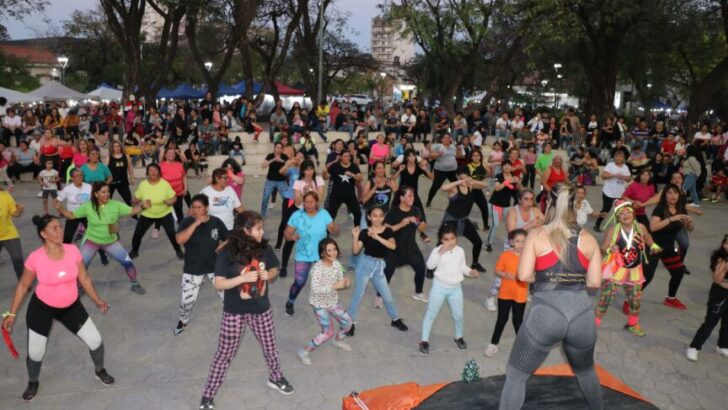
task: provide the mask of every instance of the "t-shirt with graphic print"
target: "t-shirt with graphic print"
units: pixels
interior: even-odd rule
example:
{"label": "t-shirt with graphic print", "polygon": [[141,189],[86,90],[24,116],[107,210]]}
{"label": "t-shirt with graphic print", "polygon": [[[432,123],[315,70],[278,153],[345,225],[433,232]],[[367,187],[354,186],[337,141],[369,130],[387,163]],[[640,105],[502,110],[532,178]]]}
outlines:
{"label": "t-shirt with graphic print", "polygon": [[327,227],[333,220],[330,215],[326,210],[320,210],[313,216],[308,215],[303,208],[292,214],[288,222],[288,225],[296,228],[296,233],[300,236],[296,243],[295,261],[300,262],[315,262],[319,260],[318,246],[320,241],[327,237],[328,234]]}
{"label": "t-shirt with graphic print", "polygon": [[[267,281],[260,281],[253,283],[247,283],[225,290],[223,311],[227,313],[240,314],[258,314],[266,312],[270,307],[270,302],[268,296]],[[241,271],[247,266],[254,268],[259,267],[262,261],[265,265],[265,269],[268,270],[279,267],[280,263],[273,250],[270,245],[266,245],[259,259],[255,259],[250,263],[244,266],[239,262],[230,260],[228,249],[223,250],[217,257],[215,268],[215,275],[227,278],[234,278],[240,275]]]}
{"label": "t-shirt with graphic print", "polygon": [[235,191],[230,186],[226,186],[222,191],[215,190],[211,185],[199,192],[209,198],[209,214],[218,218],[223,222],[228,230],[232,230],[234,225],[234,209],[241,206],[241,202],[239,197]]}
{"label": "t-shirt with graphic print", "polygon": [[[225,241],[228,237],[228,230],[223,222],[215,216],[209,215],[208,221],[201,224],[195,228],[191,237],[185,244],[185,256],[183,270],[184,273],[195,275],[202,275],[214,272],[217,256],[216,249],[221,241]],[[186,217],[180,222],[177,233],[181,232],[186,229],[195,222],[195,218],[191,217]]]}
{"label": "t-shirt with graphic print", "polygon": [[355,196],[355,188],[356,182],[352,176],[344,175],[348,171],[354,174],[358,174],[361,172],[358,166],[354,164],[351,164],[347,167],[343,167],[340,163],[336,163],[330,166],[328,171],[330,175],[332,183],[332,195],[339,195],[340,197]]}

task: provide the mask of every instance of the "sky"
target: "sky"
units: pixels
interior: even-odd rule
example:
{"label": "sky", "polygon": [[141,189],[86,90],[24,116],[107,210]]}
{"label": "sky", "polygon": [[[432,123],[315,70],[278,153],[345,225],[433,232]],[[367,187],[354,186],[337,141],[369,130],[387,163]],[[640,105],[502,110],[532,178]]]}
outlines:
{"label": "sky", "polygon": [[[62,31],[62,21],[68,19],[75,9],[92,9],[98,4],[98,0],[52,0],[44,13],[38,13],[27,17],[22,21],[8,20],[4,22],[12,39],[36,38],[36,33],[46,33],[49,29],[46,20],[59,31]],[[349,26],[353,32],[346,36],[357,43],[363,51],[369,51],[370,45],[370,26],[371,20],[378,12],[377,8],[378,0],[336,0],[337,8],[350,13]]]}

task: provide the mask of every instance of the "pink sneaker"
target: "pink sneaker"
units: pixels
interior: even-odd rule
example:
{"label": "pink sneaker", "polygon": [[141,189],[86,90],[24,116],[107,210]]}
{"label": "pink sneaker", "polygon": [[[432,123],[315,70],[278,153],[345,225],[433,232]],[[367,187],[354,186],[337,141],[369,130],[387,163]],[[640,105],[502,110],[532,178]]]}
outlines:
{"label": "pink sneaker", "polygon": [[157,239],[159,238],[159,230],[157,228],[153,228],[151,237],[156,240]]}

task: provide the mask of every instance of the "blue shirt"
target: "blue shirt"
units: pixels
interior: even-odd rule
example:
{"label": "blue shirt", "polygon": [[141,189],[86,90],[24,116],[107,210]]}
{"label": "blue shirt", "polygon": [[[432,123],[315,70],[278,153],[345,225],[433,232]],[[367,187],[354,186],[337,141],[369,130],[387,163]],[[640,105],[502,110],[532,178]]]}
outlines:
{"label": "blue shirt", "polygon": [[80,168],[83,174],[84,182],[91,184],[95,182],[105,182],[107,178],[111,176],[109,168],[103,163],[99,162],[97,166],[96,170],[92,170],[86,163]]}
{"label": "blue shirt", "polygon": [[280,193],[283,198],[288,199],[294,199],[294,195],[293,186],[295,181],[299,179],[300,173],[300,168],[296,167],[291,167],[287,169],[285,176],[286,178],[286,188]]}
{"label": "blue shirt", "polygon": [[317,214],[313,217],[308,215],[302,208],[291,215],[287,225],[294,227],[300,238],[296,241],[295,261],[302,262],[315,262],[319,260],[318,246],[320,241],[327,237],[328,234],[327,227],[333,220],[330,215],[326,210],[319,210]]}

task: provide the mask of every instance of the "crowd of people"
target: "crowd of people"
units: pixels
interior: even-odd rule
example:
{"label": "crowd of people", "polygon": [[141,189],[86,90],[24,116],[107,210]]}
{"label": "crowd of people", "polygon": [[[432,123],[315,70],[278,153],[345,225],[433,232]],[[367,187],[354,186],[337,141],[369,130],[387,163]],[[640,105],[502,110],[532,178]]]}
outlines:
{"label": "crowd of people", "polygon": [[[671,277],[663,305],[682,311],[688,307],[676,297],[684,275],[691,273],[685,265],[689,242],[702,201],[721,202],[728,185],[728,135],[719,124],[704,127],[691,138],[671,118],[636,118],[631,129],[622,116],[599,121],[595,115],[582,120],[572,108],[559,120],[547,113],[498,112],[491,106],[486,112],[470,107],[451,116],[443,106],[431,111],[413,101],[385,109],[323,101],[310,111],[295,107],[286,111],[279,101],[269,115],[272,150],[260,166],[267,170],[258,213],[242,207],[245,155],[239,138],[230,144],[229,133],[248,132],[257,143],[264,128],[257,120],[253,102],[242,99],[224,107],[208,94],[196,107],[172,102],[156,109],[131,102],[122,107],[38,107],[22,112],[20,126],[12,128],[6,117],[17,115],[12,107],[6,110],[0,147],[0,171],[5,172],[7,190],[0,189],[0,249],[7,249],[19,283],[2,324],[9,332],[34,281],[39,282],[27,308],[29,382],[22,399],[31,400],[38,392],[40,367],[53,318],[60,321],[89,346],[97,378],[107,385],[115,382],[105,369],[102,338],[80,301],[83,293],[105,314],[109,305],[97,294],[87,270],[97,252],[105,266],[109,256],[124,267],[134,293],[145,294],[135,262],[148,229],[155,240],[163,228],[176,257],[184,261],[176,336],[186,330],[203,281],[209,278],[223,302],[219,342],[202,395],[200,409],[210,409],[248,325],[260,343],[269,373],[268,386],[286,395],[294,391],[281,369],[269,294],[270,281],[288,276],[289,260],[293,255],[293,278],[286,301],[278,301],[288,316],[296,316],[295,303],[310,278],[309,303],[322,331],[302,345],[296,355],[304,365],[311,365],[313,353],[329,340],[342,351],[353,350],[346,338],[355,336],[360,307],[369,281],[377,292],[373,306],[384,307],[394,329],[409,331],[389,285],[397,269],[408,264],[414,272],[413,300],[425,303],[418,349],[424,356],[430,353],[430,330],[443,303],[448,302],[454,325],[453,343],[466,351],[462,287],[489,271],[480,259],[482,251],[499,253],[488,294],[482,296],[485,309],[498,312],[495,329],[484,355],[494,357],[509,316],[518,335],[510,354],[500,406],[506,410],[523,406],[526,382],[557,341],[562,343],[589,408],[602,408],[601,392],[594,370],[594,346],[600,324],[620,287],[625,291],[626,331],[640,338],[648,335],[639,320],[643,295],[661,262]],[[706,319],[686,352],[692,361],[717,323],[723,321],[717,352],[728,358],[728,242],[725,237],[710,262],[713,279]],[[32,217],[43,245],[26,257],[12,219],[21,217],[25,208],[12,197],[13,180],[31,171],[40,186],[43,215]],[[190,169],[206,178],[206,156],[220,152],[230,157],[212,171],[206,187],[194,196],[187,179]],[[137,219],[129,252],[119,237],[120,217]],[[350,140],[334,139],[320,156],[312,132],[328,143],[328,130],[347,131]],[[282,204],[279,222],[263,224],[278,195]],[[432,221],[433,200],[439,196],[446,201],[442,221]],[[602,207],[597,212],[586,197],[587,189],[601,189]],[[433,180],[425,202],[420,198],[419,177]],[[351,234],[352,249],[341,249],[336,237]],[[141,161],[147,177],[136,182],[133,169]],[[354,288],[347,308],[338,291]],[[435,244],[426,233],[432,224],[439,225]],[[463,236],[472,244],[470,256],[458,243]],[[346,205],[347,222],[336,222],[341,206]],[[585,289],[601,289],[596,305]],[[585,227],[594,219],[593,232],[604,234],[600,242]],[[272,247],[266,232],[278,234]],[[426,278],[433,280],[427,295],[424,289]],[[471,220],[474,204],[481,214]]]}

